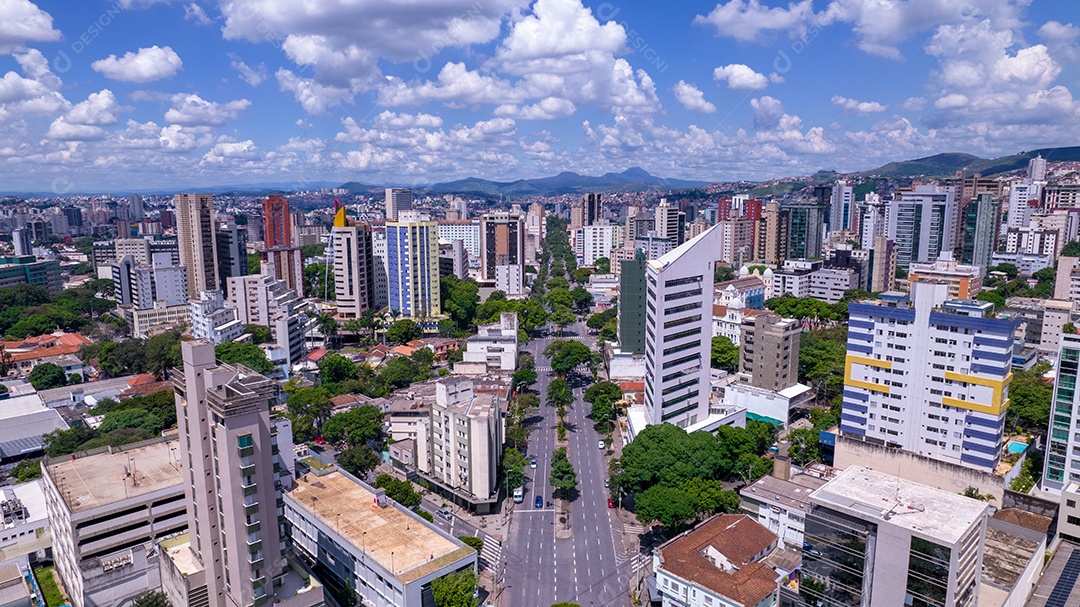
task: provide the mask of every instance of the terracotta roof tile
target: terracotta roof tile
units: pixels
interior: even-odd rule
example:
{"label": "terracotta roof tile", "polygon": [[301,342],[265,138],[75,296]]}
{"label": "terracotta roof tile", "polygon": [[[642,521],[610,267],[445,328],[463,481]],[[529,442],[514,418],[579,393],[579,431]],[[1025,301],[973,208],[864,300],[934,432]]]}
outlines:
{"label": "terracotta roof tile", "polygon": [[996,519],[1039,532],[1044,534],[1048,532],[1052,519],[1047,517],[1015,508],[1000,509],[992,515]]}

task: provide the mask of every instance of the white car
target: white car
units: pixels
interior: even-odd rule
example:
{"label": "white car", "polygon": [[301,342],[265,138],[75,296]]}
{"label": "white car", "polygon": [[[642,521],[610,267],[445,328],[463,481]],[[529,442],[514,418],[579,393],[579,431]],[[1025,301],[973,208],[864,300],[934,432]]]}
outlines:
{"label": "white car", "polygon": [[604,450],[606,448],[606,444],[604,440],[598,440],[598,447],[600,450]]}

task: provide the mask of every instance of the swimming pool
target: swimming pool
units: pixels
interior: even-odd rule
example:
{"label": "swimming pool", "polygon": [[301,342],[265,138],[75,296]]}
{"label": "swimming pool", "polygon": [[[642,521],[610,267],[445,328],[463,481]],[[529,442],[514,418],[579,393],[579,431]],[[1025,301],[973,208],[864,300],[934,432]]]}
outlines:
{"label": "swimming pool", "polygon": [[1029,444],[1018,441],[1010,441],[1007,445],[1007,449],[1009,453],[1017,454],[1024,452],[1027,448]]}

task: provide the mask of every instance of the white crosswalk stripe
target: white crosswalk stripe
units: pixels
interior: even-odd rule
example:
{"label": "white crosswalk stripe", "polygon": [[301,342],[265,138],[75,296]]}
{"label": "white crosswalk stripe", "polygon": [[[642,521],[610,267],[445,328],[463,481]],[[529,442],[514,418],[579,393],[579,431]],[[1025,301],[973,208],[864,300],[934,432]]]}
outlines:
{"label": "white crosswalk stripe", "polygon": [[625,533],[637,535],[641,535],[644,531],[644,527],[639,525],[634,524],[630,524],[624,523],[623,528]]}
{"label": "white crosswalk stripe", "polygon": [[650,555],[641,553],[636,554],[630,558],[631,564],[631,573],[635,573],[638,571],[647,567],[651,559]]}
{"label": "white crosswalk stripe", "polygon": [[479,557],[479,564],[481,568],[489,568],[496,569],[501,555],[501,543],[497,540],[490,536],[484,534],[483,541],[483,545]]}
{"label": "white crosswalk stripe", "polygon": [[534,369],[538,372],[549,372],[552,370],[551,367],[539,366]]}

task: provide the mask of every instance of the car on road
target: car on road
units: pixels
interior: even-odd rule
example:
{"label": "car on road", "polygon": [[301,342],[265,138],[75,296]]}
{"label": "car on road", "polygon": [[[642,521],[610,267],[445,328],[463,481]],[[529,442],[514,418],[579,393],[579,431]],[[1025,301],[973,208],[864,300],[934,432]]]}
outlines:
{"label": "car on road", "polygon": [[602,440],[598,440],[598,448],[603,451],[606,447],[605,441],[601,439]]}
{"label": "car on road", "polygon": [[535,498],[535,508],[542,508],[543,506],[543,500],[542,496],[538,495]]}
{"label": "car on road", "polygon": [[605,477],[604,480],[604,487],[607,488],[609,487],[610,479],[609,477]]}
{"label": "car on road", "polygon": [[608,508],[614,508],[616,507],[615,502],[613,498],[608,498],[607,500]]}
{"label": "car on road", "polygon": [[529,456],[529,461],[530,467],[534,469],[537,468],[537,458],[534,456]]}
{"label": "car on road", "polygon": [[452,521],[452,515],[448,509],[441,508],[436,511],[437,516],[447,521]]}
{"label": "car on road", "polygon": [[522,503],[524,498],[523,499],[524,492],[523,487],[516,487],[513,491],[513,501],[516,503]]}

